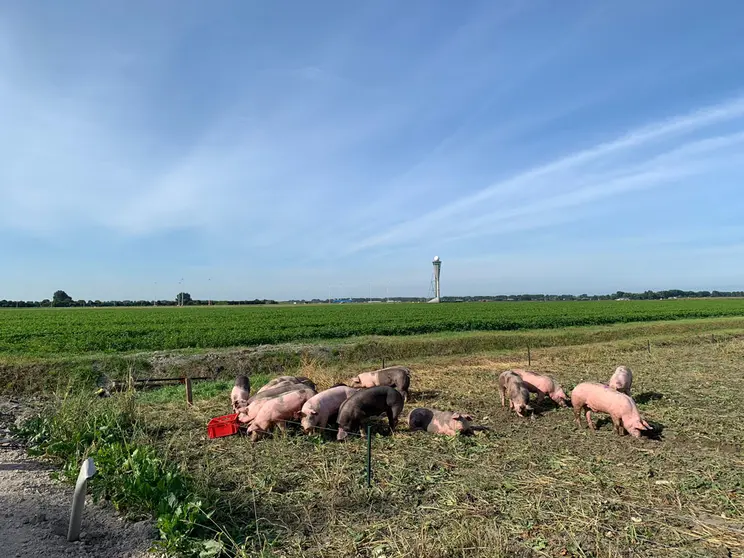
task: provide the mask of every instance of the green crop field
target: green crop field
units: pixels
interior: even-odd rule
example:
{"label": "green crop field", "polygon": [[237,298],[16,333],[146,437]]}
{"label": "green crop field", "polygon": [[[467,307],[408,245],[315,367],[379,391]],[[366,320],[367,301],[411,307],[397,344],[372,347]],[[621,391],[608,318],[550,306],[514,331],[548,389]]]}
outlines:
{"label": "green crop field", "polygon": [[0,354],[41,356],[72,355],[191,348],[214,348],[342,338],[366,335],[407,335],[439,332],[515,330],[725,316],[744,316],[744,299],[700,299],[694,300],[570,302],[459,303],[433,305],[421,304],[370,304],[321,306],[141,308],[50,309],[8,309],[0,311]]}

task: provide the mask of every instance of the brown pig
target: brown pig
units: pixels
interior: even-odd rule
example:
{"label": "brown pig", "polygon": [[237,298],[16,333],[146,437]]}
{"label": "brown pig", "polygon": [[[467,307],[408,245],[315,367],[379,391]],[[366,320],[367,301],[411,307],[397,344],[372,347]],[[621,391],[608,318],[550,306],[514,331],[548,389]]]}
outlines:
{"label": "brown pig", "polygon": [[404,406],[403,398],[399,391],[389,386],[377,386],[368,389],[360,390],[342,403],[338,413],[338,431],[337,440],[342,441],[351,433],[357,432],[365,421],[372,417],[379,416],[383,413],[387,415],[391,431],[395,429],[398,418]]}
{"label": "brown pig", "polygon": [[410,384],[410,369],[402,366],[393,366],[369,372],[363,373],[349,380],[349,386],[357,388],[368,388],[380,386],[388,386],[393,387],[398,390],[406,400],[408,397],[408,392]]}
{"label": "brown pig", "polygon": [[609,382],[609,387],[625,394],[631,397],[632,372],[630,368],[621,365],[617,367]]}
{"label": "brown pig", "polygon": [[304,386],[303,388],[285,393],[262,403],[261,407],[247,429],[247,432],[251,434],[251,438],[254,442],[258,440],[268,433],[276,426],[284,428],[288,420],[298,419],[300,411],[305,402],[315,395],[315,391]]}
{"label": "brown pig", "polygon": [[412,431],[424,430],[430,433],[454,436],[458,434],[469,434],[473,432],[471,421],[474,419],[471,415],[454,412],[448,412],[425,408],[416,408],[409,413],[408,418],[409,429]]}
{"label": "brown pig", "polygon": [[633,437],[639,438],[642,431],[652,430],[648,423],[642,418],[632,398],[601,383],[586,382],[578,385],[573,389],[571,398],[576,424],[581,427],[580,415],[584,410],[586,414],[586,419],[589,428],[596,431],[596,427],[591,419],[591,412],[603,412],[611,416],[615,432],[621,436],[626,429]]}
{"label": "brown pig", "polygon": [[524,417],[524,411],[532,411],[532,407],[529,404],[529,391],[522,379],[519,375],[512,371],[505,371],[499,377],[499,389],[501,396],[502,407],[505,406],[505,395],[510,400],[509,408],[514,410],[518,416]]}
{"label": "brown pig", "polygon": [[315,395],[304,404],[301,410],[301,423],[304,433],[312,433],[317,428],[326,428],[330,417],[337,414],[342,403],[359,390],[342,385],[330,388]]}
{"label": "brown pig", "polygon": [[514,369],[513,372],[521,377],[527,389],[531,392],[537,394],[536,402],[540,404],[546,395],[561,406],[566,406],[566,401],[569,399],[562,388],[555,379],[550,376],[534,372],[521,369]]}
{"label": "brown pig", "polygon": [[235,383],[230,395],[233,411],[236,412],[238,408],[245,406],[250,396],[250,382],[249,377],[242,375],[236,377]]}

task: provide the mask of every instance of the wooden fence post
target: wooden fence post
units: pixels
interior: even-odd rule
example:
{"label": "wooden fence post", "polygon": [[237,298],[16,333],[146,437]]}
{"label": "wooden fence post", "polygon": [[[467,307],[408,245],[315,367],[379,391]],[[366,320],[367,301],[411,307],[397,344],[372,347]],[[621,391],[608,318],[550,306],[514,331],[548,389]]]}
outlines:
{"label": "wooden fence post", "polygon": [[186,400],[188,405],[193,405],[193,401],[192,384],[190,376],[185,378]]}

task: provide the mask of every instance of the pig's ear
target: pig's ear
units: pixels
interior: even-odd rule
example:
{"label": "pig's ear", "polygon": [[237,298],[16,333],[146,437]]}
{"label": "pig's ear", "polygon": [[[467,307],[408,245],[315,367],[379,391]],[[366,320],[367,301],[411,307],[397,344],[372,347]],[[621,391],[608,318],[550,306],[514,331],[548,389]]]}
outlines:
{"label": "pig's ear", "polygon": [[307,414],[312,415],[316,415],[318,414],[316,410],[312,409],[310,409],[307,413]]}
{"label": "pig's ear", "polygon": [[645,430],[653,430],[653,426],[652,428],[646,421],[642,419],[641,422]]}
{"label": "pig's ear", "polygon": [[534,410],[534,408],[530,405],[529,404],[525,406],[525,410],[530,411],[528,412],[533,412]]}
{"label": "pig's ear", "polygon": [[458,420],[462,418],[462,415],[459,413],[453,413],[452,418],[453,419]]}
{"label": "pig's ear", "polygon": [[466,415],[462,415],[462,418],[468,421],[473,421],[474,419],[475,418],[471,415],[467,414]]}

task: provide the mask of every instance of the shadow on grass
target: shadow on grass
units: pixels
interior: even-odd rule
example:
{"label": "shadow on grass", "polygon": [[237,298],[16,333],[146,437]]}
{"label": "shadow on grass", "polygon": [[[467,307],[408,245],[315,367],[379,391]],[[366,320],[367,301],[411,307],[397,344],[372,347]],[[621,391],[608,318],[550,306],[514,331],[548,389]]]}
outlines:
{"label": "shadow on grass", "polygon": [[664,397],[661,393],[655,392],[644,392],[633,398],[637,404],[645,404],[654,401],[660,400]]}
{"label": "shadow on grass", "polygon": [[[656,441],[662,441],[663,439],[662,433],[664,429],[664,425],[657,422],[652,422],[648,421],[653,430],[649,431],[641,431],[641,437]],[[612,428],[612,419],[608,416],[603,416],[605,417],[598,418],[595,423],[598,430],[608,425]]]}
{"label": "shadow on grass", "polygon": [[662,423],[656,422],[647,421],[653,430],[649,431],[642,432],[642,437],[652,440],[657,441],[662,441],[663,439],[662,433],[665,427]]}

